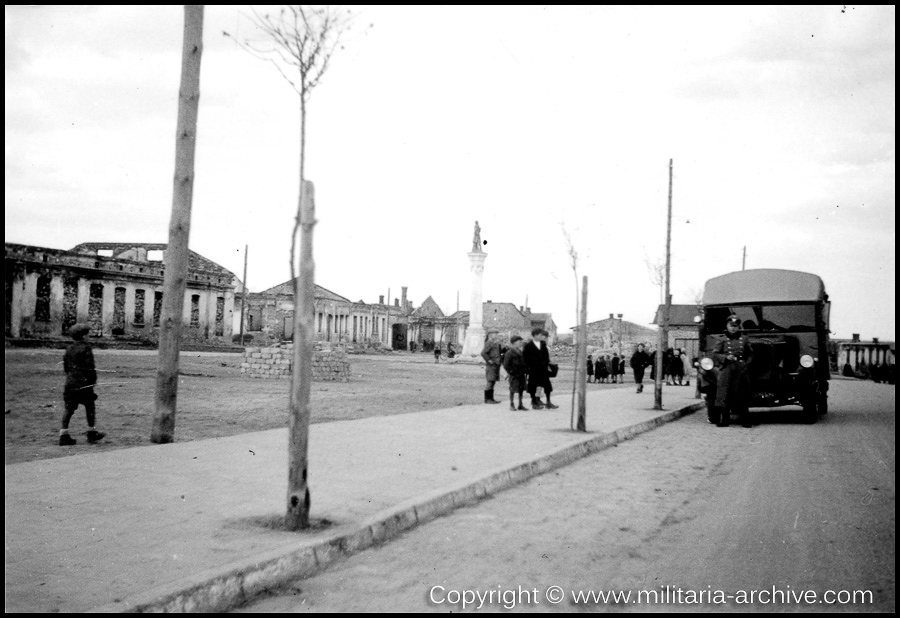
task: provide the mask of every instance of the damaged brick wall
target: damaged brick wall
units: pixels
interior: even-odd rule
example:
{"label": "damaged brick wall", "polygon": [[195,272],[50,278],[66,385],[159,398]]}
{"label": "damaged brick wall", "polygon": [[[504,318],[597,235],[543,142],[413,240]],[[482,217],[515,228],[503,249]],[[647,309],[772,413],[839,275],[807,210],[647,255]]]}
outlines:
{"label": "damaged brick wall", "polygon": [[[244,361],[241,365],[241,377],[269,379],[290,379],[291,375],[293,351],[293,344],[283,344],[278,346],[260,348],[256,347],[246,348],[244,354]],[[350,377],[350,365],[346,350],[339,349],[318,350],[314,352],[312,372],[314,381],[333,381],[348,382]]]}

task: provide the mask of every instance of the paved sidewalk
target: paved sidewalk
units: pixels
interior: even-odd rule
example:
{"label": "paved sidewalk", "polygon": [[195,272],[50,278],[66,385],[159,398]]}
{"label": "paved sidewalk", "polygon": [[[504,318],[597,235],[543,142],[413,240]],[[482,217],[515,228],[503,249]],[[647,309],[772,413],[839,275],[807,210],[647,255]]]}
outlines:
{"label": "paved sidewalk", "polygon": [[310,440],[310,481],[313,518],[332,522],[311,532],[291,533],[279,529],[286,499],[287,429],[281,429],[209,440],[140,447],[6,466],[6,611],[207,611],[231,608],[266,588],[313,573],[344,554],[352,553],[456,508],[672,420],[698,406],[693,387],[664,389],[665,412],[654,411],[652,386],[638,396],[631,385],[599,388],[588,384],[588,434],[570,432],[570,397],[559,395],[556,411],[510,412],[507,404],[463,406],[442,410],[312,425]]}

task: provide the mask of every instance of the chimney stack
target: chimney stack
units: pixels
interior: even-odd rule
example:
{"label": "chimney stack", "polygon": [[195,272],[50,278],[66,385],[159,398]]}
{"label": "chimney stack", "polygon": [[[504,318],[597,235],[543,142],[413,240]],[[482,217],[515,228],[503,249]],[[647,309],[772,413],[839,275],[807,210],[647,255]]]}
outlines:
{"label": "chimney stack", "polygon": [[397,299],[396,297],[394,300],[394,305],[395,307],[399,307],[400,306],[398,297]]}
{"label": "chimney stack", "polygon": [[404,310],[408,310],[407,293],[407,286],[401,286],[401,305]]}
{"label": "chimney stack", "polygon": [[860,336],[858,333],[854,333],[853,335],[852,333],[852,342],[860,342]]}
{"label": "chimney stack", "polygon": [[379,304],[384,304],[384,295],[379,295]]}
{"label": "chimney stack", "polygon": [[610,320],[614,319],[614,314],[612,313],[609,314],[609,318]]}
{"label": "chimney stack", "polygon": [[872,340],[873,344],[877,344],[876,345],[879,343],[879,339],[875,337],[873,337]]}

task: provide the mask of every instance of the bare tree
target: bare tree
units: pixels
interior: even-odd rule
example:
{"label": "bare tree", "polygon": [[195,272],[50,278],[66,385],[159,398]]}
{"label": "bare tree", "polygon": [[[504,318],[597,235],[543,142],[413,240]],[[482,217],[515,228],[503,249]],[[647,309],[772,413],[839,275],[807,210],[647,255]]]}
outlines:
{"label": "bare tree", "polygon": [[664,290],[666,265],[663,259],[652,260],[645,252],[644,261],[646,267],[648,271],[649,277],[652,283],[660,289],[660,304],[664,304]]}
{"label": "bare tree", "polygon": [[[237,38],[224,31],[223,36],[231,38],[243,49],[260,59],[269,62],[291,86],[300,97],[300,191],[302,195],[305,178],[306,130],[307,106],[313,90],[318,86],[329,66],[334,52],[341,47],[342,38],[350,29],[352,20],[349,11],[343,14],[331,7],[316,7],[297,5],[282,7],[277,16],[261,14],[254,9],[249,21],[262,34],[263,40]],[[293,232],[290,257],[290,275],[295,279],[295,264],[296,244],[300,223],[300,196]]]}
{"label": "bare tree", "polygon": [[[566,243],[569,260],[575,279],[575,290],[576,302],[575,306],[576,320],[576,324],[580,325],[580,290],[578,276],[578,253],[575,247],[570,233],[563,222],[559,222]],[[575,411],[576,391],[578,387],[579,377],[579,369],[583,363],[580,358],[580,352],[582,345],[582,341],[588,333],[580,331],[580,326],[576,326],[576,331],[579,335],[575,349],[575,362],[573,383],[572,390],[572,399],[570,419],[570,425],[571,429],[575,430]]]}
{"label": "bare tree", "polygon": [[[307,481],[309,406],[313,339],[312,332],[314,283],[314,266],[312,252],[312,229],[315,223],[312,184],[305,179],[306,132],[307,106],[312,92],[320,83],[329,66],[334,52],[341,47],[341,39],[350,28],[350,12],[342,13],[330,7],[305,7],[300,5],[283,7],[276,17],[255,11],[249,21],[263,37],[262,41],[248,39],[240,40],[224,31],[225,36],[234,39],[238,45],[256,57],[271,63],[300,97],[300,127],[299,200],[291,237],[290,270],[294,288],[294,322],[295,344],[290,401],[289,433],[290,437],[287,510],[284,523],[290,531],[309,527],[310,496]],[[298,232],[302,231],[300,277],[296,276],[295,261]]]}

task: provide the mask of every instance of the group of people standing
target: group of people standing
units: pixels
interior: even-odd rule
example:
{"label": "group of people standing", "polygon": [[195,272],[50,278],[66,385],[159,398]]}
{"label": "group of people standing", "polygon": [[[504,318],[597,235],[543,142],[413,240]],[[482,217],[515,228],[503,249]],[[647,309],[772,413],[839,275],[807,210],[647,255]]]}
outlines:
{"label": "group of people standing", "polygon": [[616,353],[612,357],[600,355],[599,354],[595,360],[592,355],[588,355],[587,360],[587,381],[590,383],[624,383],[625,369],[625,360],[623,355],[621,359]]}
{"label": "group of people standing", "polygon": [[[528,410],[523,403],[523,393],[527,390],[531,399],[531,409],[555,409],[559,407],[551,402],[552,385],[551,378],[555,377],[558,367],[550,361],[549,350],[547,346],[548,332],[538,327],[532,330],[531,339],[527,343],[520,335],[513,335],[510,339],[510,347],[502,352],[499,331],[492,329],[488,331],[486,341],[481,354],[486,364],[486,383],[483,400],[487,404],[500,404],[494,397],[495,383],[500,380],[500,370],[502,366],[508,376],[510,404],[510,410]],[[546,399],[546,404],[540,400],[540,392]],[[518,405],[514,402],[517,395]]]}
{"label": "group of people standing", "polygon": [[[592,355],[588,355],[587,362],[587,382],[592,383],[624,383],[625,379],[626,360],[624,354],[621,358],[615,353],[612,357],[599,355],[595,360]],[[670,348],[664,353],[663,362],[663,374],[668,385],[690,385],[689,377],[685,383],[685,375],[689,376],[689,368],[687,356],[683,350]],[[631,357],[628,364],[633,371],[638,394],[643,391],[643,379],[646,369],[650,367],[650,380],[656,380],[656,352],[646,353],[644,344],[638,344],[637,349]]]}

